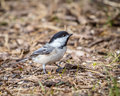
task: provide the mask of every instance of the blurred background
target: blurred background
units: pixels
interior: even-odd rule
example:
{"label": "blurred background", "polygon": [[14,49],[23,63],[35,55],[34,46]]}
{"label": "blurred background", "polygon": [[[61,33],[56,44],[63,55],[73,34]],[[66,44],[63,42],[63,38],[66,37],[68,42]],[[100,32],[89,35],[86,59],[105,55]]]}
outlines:
{"label": "blurred background", "polygon": [[[68,95],[75,94],[84,94],[82,96],[108,96],[108,94],[113,94],[109,96],[118,96],[118,91],[114,91],[113,83],[111,80],[108,84],[105,77],[106,76],[110,77],[108,73],[111,73],[113,77],[118,78],[120,73],[119,69],[120,55],[119,57],[120,51],[120,0],[0,0],[0,72],[1,70],[0,77],[0,86],[5,87],[7,94],[18,94],[19,91],[13,86],[24,88],[27,88],[20,93],[24,94],[30,93],[30,88],[36,88],[37,91],[33,92],[35,94],[42,92],[41,94],[45,94],[43,90],[47,90],[47,95],[52,94],[54,95],[59,93],[62,94],[67,94],[63,88],[62,90],[53,88],[49,89],[38,87],[39,85],[37,81],[32,79],[34,82],[30,82],[31,77],[27,82],[23,80],[23,76],[25,80],[27,75],[31,76],[36,76],[41,80],[45,81],[46,79],[41,76],[39,72],[36,72],[33,66],[29,67],[26,65],[12,65],[8,62],[14,61],[18,59],[24,58],[43,45],[57,32],[63,30],[67,30],[68,32],[73,34],[72,38],[69,40],[67,53],[65,56],[65,62],[67,59],[67,63],[71,64],[68,71],[68,74],[73,76],[71,72],[77,66],[83,65],[89,69],[89,71],[78,71],[78,77],[74,74],[76,76],[74,81],[72,77],[68,80],[65,72],[62,79],[64,83],[62,86],[68,89]],[[55,79],[60,77],[54,73]],[[108,67],[107,73],[103,67]],[[90,73],[90,69],[96,71]],[[4,93],[4,91],[0,91],[0,94]],[[16,96],[26,96],[20,94]],[[115,89],[119,87],[115,85]],[[58,93],[53,94],[57,90]],[[69,82],[68,85],[64,82]],[[62,88],[60,84],[58,87]],[[82,69],[86,69],[82,66]],[[113,68],[115,70],[109,70]],[[53,82],[51,86],[54,86]],[[69,83],[70,84],[69,89],[68,87]],[[83,86],[82,88],[79,86]],[[28,92],[25,90],[29,90]],[[33,96],[39,96],[35,95]]]}
{"label": "blurred background", "polygon": [[[0,3],[1,3],[0,10],[0,41],[1,39],[0,45],[0,49],[9,50],[16,51],[17,48],[20,53],[22,48],[23,50],[25,47],[27,51],[32,46],[34,46],[39,43],[41,43],[40,44],[48,41],[51,36],[52,35],[57,32],[61,30],[67,30],[69,32],[74,34],[73,38],[70,43],[72,46],[77,47],[82,45],[82,47],[89,47],[98,46],[101,50],[101,47],[106,49],[116,50],[114,49],[119,49],[120,43],[119,34],[120,36],[120,4],[119,0],[33,0],[1,0]],[[99,47],[98,44],[94,44],[98,39],[98,43],[99,42],[103,41]],[[65,25],[67,28],[65,29]],[[21,49],[19,48],[22,47]]]}

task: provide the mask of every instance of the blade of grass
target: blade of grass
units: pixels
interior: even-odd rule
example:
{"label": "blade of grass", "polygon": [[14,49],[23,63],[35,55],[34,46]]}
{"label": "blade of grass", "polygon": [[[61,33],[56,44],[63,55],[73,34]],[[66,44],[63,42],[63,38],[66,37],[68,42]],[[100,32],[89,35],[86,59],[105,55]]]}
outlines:
{"label": "blade of grass", "polygon": [[43,85],[39,80],[38,82],[40,86],[42,91],[45,92],[45,89]]}

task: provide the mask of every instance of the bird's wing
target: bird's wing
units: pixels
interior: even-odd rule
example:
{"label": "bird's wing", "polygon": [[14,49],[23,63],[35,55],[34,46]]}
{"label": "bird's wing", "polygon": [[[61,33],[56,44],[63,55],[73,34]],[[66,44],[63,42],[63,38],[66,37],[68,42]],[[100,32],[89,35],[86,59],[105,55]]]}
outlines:
{"label": "bird's wing", "polygon": [[46,45],[33,52],[31,56],[29,57],[35,57],[39,55],[45,55],[46,53],[46,55],[51,53],[54,49],[55,48],[47,44]]}

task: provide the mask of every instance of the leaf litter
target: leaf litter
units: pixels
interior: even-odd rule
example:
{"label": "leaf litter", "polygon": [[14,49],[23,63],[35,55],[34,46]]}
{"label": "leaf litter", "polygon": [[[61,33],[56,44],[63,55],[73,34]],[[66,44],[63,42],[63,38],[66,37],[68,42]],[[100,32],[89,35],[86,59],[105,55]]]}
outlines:
{"label": "leaf litter", "polygon": [[[12,0],[2,0],[6,4],[0,8],[0,95],[3,96],[44,96],[42,95],[49,96],[47,95],[60,96],[62,95],[67,96],[107,96],[110,94],[118,94],[117,91],[115,92],[114,91],[120,89],[120,85],[119,81],[120,73],[120,56],[118,51],[120,50],[120,30],[119,26],[120,24],[118,21],[120,20],[119,15],[120,13],[116,10],[118,9],[106,4],[100,0],[96,0],[96,2],[85,0],[65,0],[67,1],[61,0],[62,1],[57,0],[51,1],[53,0],[21,0],[16,1]],[[40,47],[46,43],[51,37],[55,33],[61,30],[65,30],[64,26],[67,26],[67,31],[74,34],[68,42],[68,49],[62,61],[61,65],[64,69],[60,72],[56,72],[57,68],[55,64],[47,65],[46,68],[49,74],[42,74],[42,67],[40,64],[36,64],[30,61],[23,63],[17,63],[16,60],[29,56],[32,52]],[[110,14],[116,13],[114,17]]]}

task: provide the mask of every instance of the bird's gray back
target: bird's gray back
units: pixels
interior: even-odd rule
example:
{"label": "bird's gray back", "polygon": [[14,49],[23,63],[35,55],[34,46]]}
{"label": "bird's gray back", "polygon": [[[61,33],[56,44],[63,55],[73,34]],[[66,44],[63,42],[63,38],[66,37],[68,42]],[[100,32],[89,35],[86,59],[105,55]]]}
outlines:
{"label": "bird's gray back", "polygon": [[39,55],[42,55],[49,54],[53,51],[54,47],[53,47],[48,44],[45,45],[32,53],[31,57],[35,57]]}

